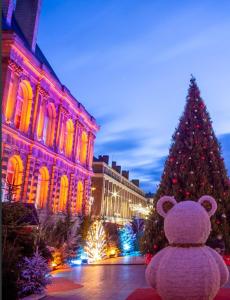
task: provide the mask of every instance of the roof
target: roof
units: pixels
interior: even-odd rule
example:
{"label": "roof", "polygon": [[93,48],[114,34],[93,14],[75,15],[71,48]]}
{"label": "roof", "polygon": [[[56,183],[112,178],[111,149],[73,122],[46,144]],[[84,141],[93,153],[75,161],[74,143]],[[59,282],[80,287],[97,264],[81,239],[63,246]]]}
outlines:
{"label": "roof", "polygon": [[7,30],[15,32],[21,39],[25,47],[37,58],[40,63],[45,65],[48,69],[50,73],[54,76],[57,81],[61,84],[61,83],[58,77],[51,66],[43,53],[37,44],[36,43],[35,52],[32,52],[31,48],[28,43],[16,20],[13,13],[11,24],[9,26],[6,22],[6,20],[3,14],[2,15],[2,30]]}

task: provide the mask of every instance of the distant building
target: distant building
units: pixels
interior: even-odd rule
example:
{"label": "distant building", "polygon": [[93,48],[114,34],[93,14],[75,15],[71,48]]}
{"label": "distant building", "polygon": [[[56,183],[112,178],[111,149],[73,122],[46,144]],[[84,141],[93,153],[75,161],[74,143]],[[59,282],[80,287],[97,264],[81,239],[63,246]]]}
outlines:
{"label": "distant building", "polygon": [[119,166],[113,161],[111,166],[109,166],[109,156],[104,155],[93,159],[93,167],[94,175],[92,178],[92,207],[91,214],[94,216],[104,216],[106,221],[113,222],[119,224],[124,224],[131,220],[134,215],[140,218],[145,218],[149,211],[149,205],[147,200],[145,197],[145,192],[139,188],[139,180],[136,179],[129,181],[129,171],[121,170],[121,166]]}
{"label": "distant building", "polygon": [[99,128],[94,118],[89,114],[81,103],[73,97],[68,89],[62,84],[37,44],[37,34],[41,4],[41,0],[2,0],[2,90],[3,94],[2,107],[2,174],[3,200],[7,200],[7,189],[9,185],[15,185],[17,189],[14,194],[14,200],[34,204],[39,209],[47,208],[55,214],[65,212],[68,204],[73,215],[88,213],[92,171],[92,164],[95,135]]}
{"label": "distant building", "polygon": [[150,192],[148,193],[146,193],[145,196],[149,204],[153,206],[155,202],[155,197],[154,199],[155,194]]}

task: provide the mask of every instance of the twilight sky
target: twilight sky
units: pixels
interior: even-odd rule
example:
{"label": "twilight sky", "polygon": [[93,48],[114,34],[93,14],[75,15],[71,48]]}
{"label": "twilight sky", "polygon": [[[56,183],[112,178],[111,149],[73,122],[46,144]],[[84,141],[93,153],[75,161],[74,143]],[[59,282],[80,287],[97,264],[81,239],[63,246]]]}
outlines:
{"label": "twilight sky", "polygon": [[183,111],[191,72],[196,78],[203,98],[213,121],[213,127],[222,144],[226,164],[230,176],[230,0],[192,0],[103,0],[43,0],[39,29],[38,43],[60,79],[95,118],[101,127],[96,139],[95,154],[110,154],[110,161],[114,160],[125,169],[130,170],[130,178],[140,178],[142,188],[147,191],[154,191],[160,179],[164,160],[168,153],[171,137]]}

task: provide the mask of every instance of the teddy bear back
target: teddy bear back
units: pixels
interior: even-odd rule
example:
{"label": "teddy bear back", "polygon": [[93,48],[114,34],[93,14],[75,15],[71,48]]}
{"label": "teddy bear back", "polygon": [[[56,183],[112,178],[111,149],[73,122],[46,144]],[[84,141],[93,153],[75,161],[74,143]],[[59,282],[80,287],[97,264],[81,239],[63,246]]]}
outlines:
{"label": "teddy bear back", "polygon": [[210,233],[211,227],[210,219],[207,213],[201,205],[195,201],[191,201],[187,200],[176,204],[170,211],[165,218],[164,223],[164,228],[165,234],[170,244],[204,244],[208,238]]}

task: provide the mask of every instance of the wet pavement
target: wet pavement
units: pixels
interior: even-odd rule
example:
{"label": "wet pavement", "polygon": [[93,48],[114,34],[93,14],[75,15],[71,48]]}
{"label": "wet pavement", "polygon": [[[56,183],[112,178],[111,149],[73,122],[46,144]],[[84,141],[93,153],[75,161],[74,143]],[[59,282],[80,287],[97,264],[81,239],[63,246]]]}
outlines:
{"label": "wet pavement", "polygon": [[[110,264],[106,265],[88,265],[73,267],[75,268],[55,272],[53,276],[61,281],[61,277],[63,280],[69,280],[84,286],[79,288],[66,291],[51,293],[49,292],[45,300],[110,300],[125,300],[129,294],[131,294],[135,289],[148,287],[144,275],[146,266],[138,264],[129,265]],[[230,279],[225,287],[230,288]]]}
{"label": "wet pavement", "polygon": [[83,287],[65,292],[50,293],[45,299],[48,300],[92,300],[124,300],[134,290],[139,287],[147,287],[144,274],[146,266],[144,265],[90,265],[86,266],[78,266],[72,269],[62,272],[60,271],[53,275],[56,277],[61,277],[72,280],[77,283],[83,285]]}

